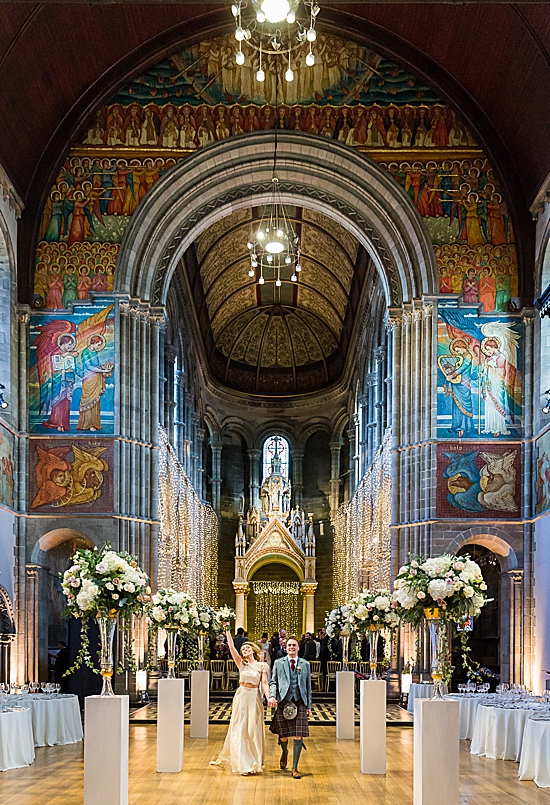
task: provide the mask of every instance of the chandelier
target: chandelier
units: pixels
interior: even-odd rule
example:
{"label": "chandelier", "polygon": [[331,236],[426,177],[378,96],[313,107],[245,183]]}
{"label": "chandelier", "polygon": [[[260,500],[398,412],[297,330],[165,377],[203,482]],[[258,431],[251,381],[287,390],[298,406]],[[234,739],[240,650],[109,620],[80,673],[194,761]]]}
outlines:
{"label": "chandelier", "polygon": [[267,279],[275,282],[275,287],[281,287],[283,280],[290,274],[290,282],[297,282],[298,274],[301,270],[300,259],[300,240],[293,227],[280,196],[279,181],[275,173],[275,164],[272,179],[271,198],[269,204],[264,208],[260,222],[251,235],[247,244],[250,254],[251,265],[248,273],[250,277],[257,277],[259,285],[263,285]]}
{"label": "chandelier", "polygon": [[245,65],[246,57],[243,45],[251,50],[251,57],[257,56],[256,80],[261,83],[265,81],[266,56],[281,57],[285,59],[287,67],[284,77],[287,82],[293,82],[292,56],[304,46],[309,47],[304,61],[310,68],[316,63],[312,47],[317,37],[315,22],[320,9],[315,0],[237,0],[232,6],[232,12],[235,19],[235,38],[239,44],[235,59],[238,66]]}

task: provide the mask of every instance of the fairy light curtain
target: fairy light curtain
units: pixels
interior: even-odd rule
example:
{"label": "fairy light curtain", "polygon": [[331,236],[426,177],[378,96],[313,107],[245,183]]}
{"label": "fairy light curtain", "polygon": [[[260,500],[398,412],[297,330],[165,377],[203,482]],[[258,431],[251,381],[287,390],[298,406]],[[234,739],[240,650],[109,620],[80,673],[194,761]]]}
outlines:
{"label": "fairy light curtain", "polygon": [[300,582],[252,581],[252,588],[256,598],[255,629],[255,635],[259,636],[265,631],[270,635],[283,628],[287,630],[287,635],[297,635],[299,631],[299,616]]}
{"label": "fairy light curtain", "polygon": [[170,587],[190,593],[202,605],[217,605],[218,564],[218,519],[211,506],[201,502],[177,458],[164,430],[159,427],[159,517],[160,521],[158,583],[159,588]]}
{"label": "fairy light curtain", "polygon": [[382,444],[351,500],[346,504],[341,505],[332,520],[334,531],[333,556],[334,571],[333,592],[333,605],[338,606],[353,597],[360,588],[379,589],[389,589],[391,569],[391,471],[390,430],[387,430]]}

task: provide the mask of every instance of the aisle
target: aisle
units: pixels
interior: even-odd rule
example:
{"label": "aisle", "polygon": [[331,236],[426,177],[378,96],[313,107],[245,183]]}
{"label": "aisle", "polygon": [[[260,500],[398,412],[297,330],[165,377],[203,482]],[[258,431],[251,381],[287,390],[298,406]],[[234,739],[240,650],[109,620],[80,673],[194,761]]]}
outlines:
{"label": "aisle", "polygon": [[[294,805],[412,805],[412,763],[413,729],[397,727],[388,731],[388,773],[386,777],[365,777],[359,773],[359,742],[335,741],[333,727],[318,726],[307,743],[308,751],[303,753],[302,781],[293,781],[287,773],[278,770],[278,753],[274,738],[268,735],[267,772],[258,777],[243,778],[207,765],[221,747],[227,728],[221,725],[211,725],[209,740],[190,740],[186,729],[185,771],[178,775],[157,775],[155,771],[155,727],[136,725],[130,729],[130,805],[243,805],[287,805],[290,796]],[[82,744],[37,748],[35,765],[0,774],[0,802],[4,805],[82,805]],[[550,805],[550,790],[538,789],[534,783],[517,781],[518,764],[511,762],[488,760],[469,755],[469,742],[461,741],[461,804],[469,805]]]}

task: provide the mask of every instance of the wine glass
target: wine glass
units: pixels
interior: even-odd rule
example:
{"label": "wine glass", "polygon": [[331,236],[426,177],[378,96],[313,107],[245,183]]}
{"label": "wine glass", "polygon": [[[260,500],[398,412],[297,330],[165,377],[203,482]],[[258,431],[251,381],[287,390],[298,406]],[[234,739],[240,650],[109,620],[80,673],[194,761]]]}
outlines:
{"label": "wine glass", "polygon": [[55,686],[55,690],[57,695],[60,695],[61,688],[61,684],[60,683],[56,683]]}

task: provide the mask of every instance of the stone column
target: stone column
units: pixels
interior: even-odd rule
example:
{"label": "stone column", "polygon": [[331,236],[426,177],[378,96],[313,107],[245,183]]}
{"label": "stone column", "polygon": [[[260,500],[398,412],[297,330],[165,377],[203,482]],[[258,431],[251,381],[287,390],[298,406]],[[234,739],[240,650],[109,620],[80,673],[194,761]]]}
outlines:
{"label": "stone column", "polygon": [[33,564],[26,564],[26,590],[27,594],[26,607],[26,635],[27,639],[26,648],[26,671],[28,681],[39,681],[39,654],[38,650],[39,590],[39,574],[40,566]]}
{"label": "stone column", "polygon": [[248,452],[250,473],[249,488],[250,507],[254,506],[258,509],[260,505],[260,462],[261,450],[257,449],[249,449]]}
{"label": "stone column", "polygon": [[368,443],[367,439],[368,433],[368,398],[367,394],[362,394],[359,399],[360,409],[360,438],[359,469],[358,478],[361,479],[365,474],[368,464]]}
{"label": "stone column", "polygon": [[348,476],[349,480],[348,489],[348,499],[352,498],[358,483],[358,467],[357,444],[357,436],[358,416],[356,413],[352,419],[352,424],[353,426],[346,430],[349,443],[349,471]]}
{"label": "stone column", "polygon": [[331,468],[330,491],[330,510],[331,516],[335,514],[339,506],[340,478],[340,463],[341,441],[330,442],[329,445],[331,456]]}
{"label": "stone column", "polygon": [[223,443],[216,441],[211,441],[212,457],[212,508],[218,513],[220,512],[221,500],[221,485],[222,481],[221,474],[221,458]]}
{"label": "stone column", "polygon": [[175,363],[178,353],[176,348],[170,344],[164,344],[164,426],[168,434],[169,441],[174,445],[175,441],[175,434],[174,429],[176,401],[175,392]]}
{"label": "stone column", "polygon": [[293,467],[293,478],[292,485],[294,500],[294,506],[300,508],[301,510],[303,497],[303,464],[304,450],[296,449],[292,451]]}
{"label": "stone column", "polygon": [[206,500],[205,478],[204,457],[204,443],[206,432],[204,428],[197,428],[197,452],[198,456],[197,465],[197,485],[196,490],[197,494],[203,501]]}
{"label": "stone column", "polygon": [[523,684],[523,631],[522,602],[523,592],[522,588],[523,578],[523,570],[514,570],[509,572],[510,582],[510,683]]}
{"label": "stone column", "polygon": [[235,593],[236,599],[235,612],[236,610],[235,630],[242,628],[246,630],[247,625],[246,598],[250,589],[246,582],[237,582],[233,581],[233,586]]}
{"label": "stone column", "polygon": [[301,591],[304,597],[304,613],[303,624],[304,632],[309,632],[314,634],[315,624],[314,610],[315,598],[315,592],[318,586],[317,582],[303,582],[301,586]]}
{"label": "stone column", "polygon": [[384,433],[384,399],[385,395],[384,380],[384,366],[386,358],[386,346],[379,346],[374,351],[374,355],[376,366],[376,396],[375,409],[376,435],[377,448],[381,445]]}

